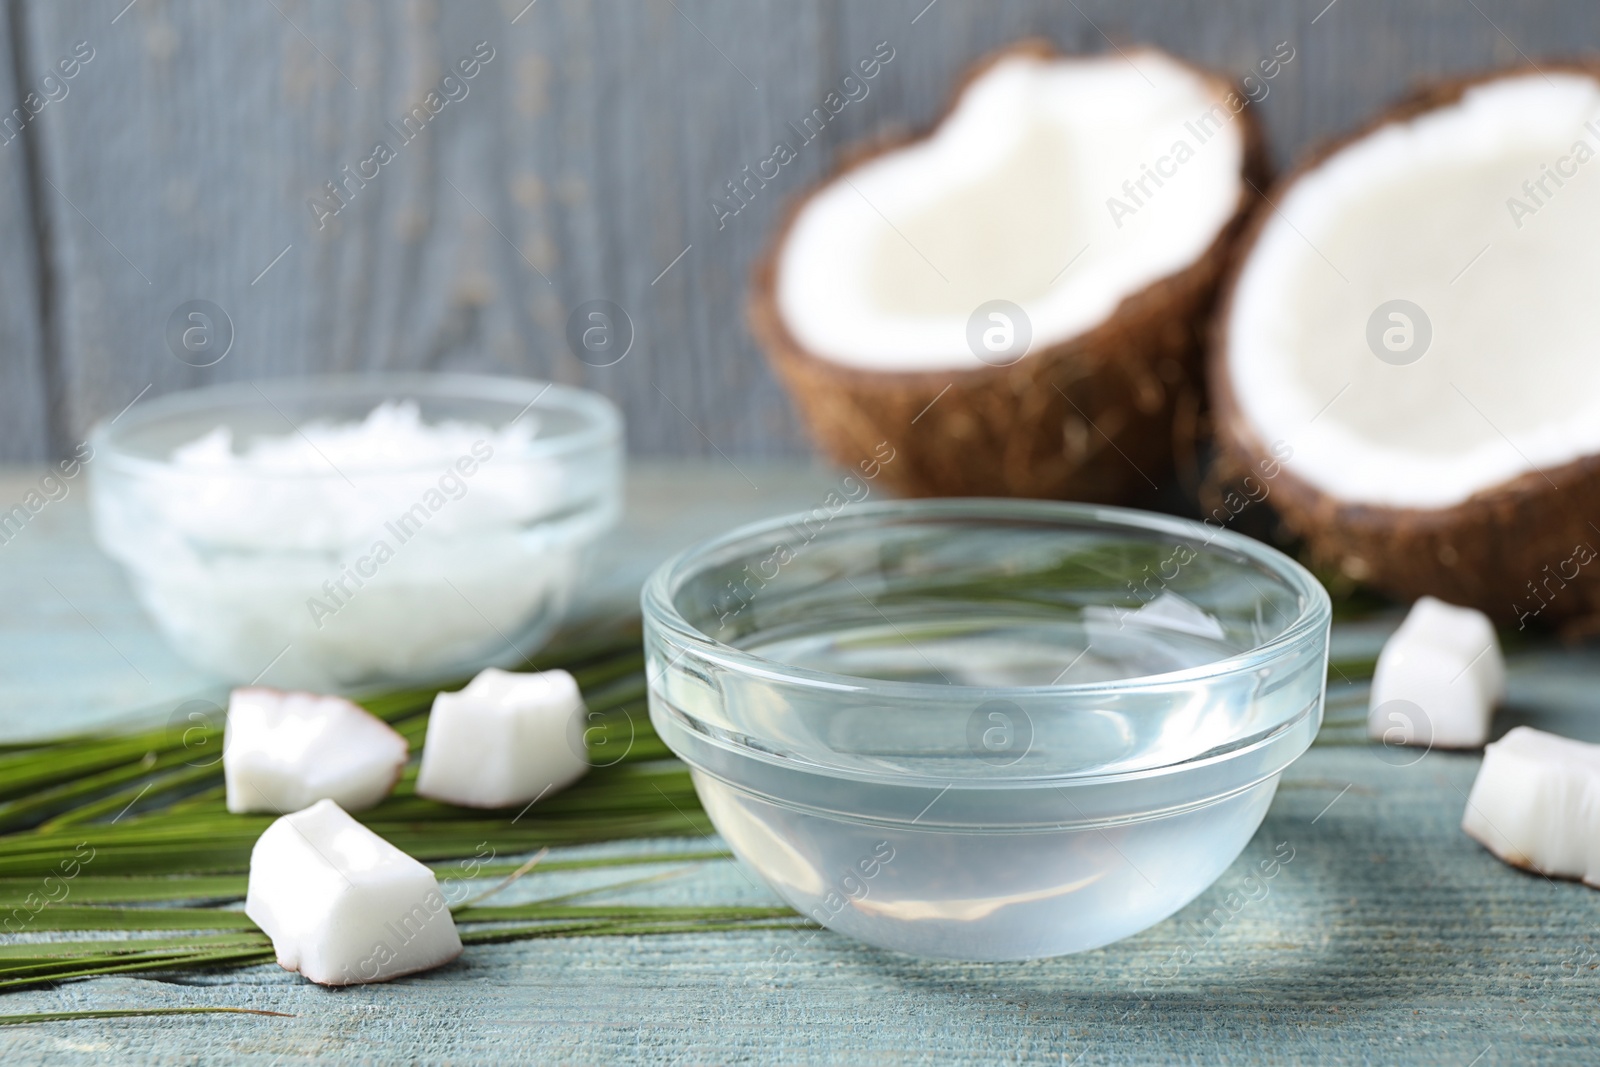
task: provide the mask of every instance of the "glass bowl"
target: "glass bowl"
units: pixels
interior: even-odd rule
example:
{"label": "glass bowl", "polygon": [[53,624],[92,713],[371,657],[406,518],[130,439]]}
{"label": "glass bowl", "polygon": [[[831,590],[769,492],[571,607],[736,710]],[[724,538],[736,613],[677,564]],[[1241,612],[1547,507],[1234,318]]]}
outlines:
{"label": "glass bowl", "polygon": [[[301,378],[217,386],[173,394],[134,407],[92,433],[91,506],[99,545],[124,565],[139,599],[176,650],[197,665],[236,684],[255,681],[322,691],[431,679],[520,660],[545,640],[564,615],[591,544],[615,522],[620,509],[621,421],[613,405],[595,393],[537,381],[457,374],[374,374]],[[334,438],[386,402],[400,404],[385,421],[413,423],[364,440]]]}
{"label": "glass bowl", "polygon": [[1084,951],[1130,935],[1171,914],[1219,878],[1259,827],[1283,769],[1309,746],[1321,723],[1330,614],[1328,595],[1307,571],[1269,546],[1209,525],[1122,509],[1020,500],[921,500],[826,507],[745,527],[684,552],[655,571],[643,594],[651,721],[667,745],[688,764],[703,805],[729,846],[798,911],[839,932],[906,954],[973,960],[1018,960]]}

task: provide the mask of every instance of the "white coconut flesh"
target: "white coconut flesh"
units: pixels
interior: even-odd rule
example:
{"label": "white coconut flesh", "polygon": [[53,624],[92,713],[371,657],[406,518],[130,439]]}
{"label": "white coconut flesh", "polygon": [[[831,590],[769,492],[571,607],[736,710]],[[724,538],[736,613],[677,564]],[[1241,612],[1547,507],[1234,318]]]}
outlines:
{"label": "white coconut flesh", "polygon": [[1369,703],[1369,736],[1388,744],[1469,748],[1481,746],[1488,737],[1494,706],[1505,697],[1506,670],[1498,639],[1488,618],[1476,610],[1451,605],[1431,597],[1420,597],[1400,627],[1383,646],[1375,668]]}
{"label": "white coconut flesh", "polygon": [[518,674],[488,667],[458,692],[439,692],[432,706],[416,787],[417,795],[460,806],[492,808],[534,802],[567,786],[587,772],[583,699],[574,677],[564,670]]}
{"label": "white coconut flesh", "polygon": [[1518,726],[1488,748],[1470,794],[1462,823],[1464,831],[1506,862],[1554,876],[1570,877],[1600,888],[1600,746]]}
{"label": "white coconut flesh", "polygon": [[231,692],[227,715],[223,758],[227,809],[235,813],[261,812],[282,813],[297,811],[324,799],[333,800],[346,810],[364,810],[385,799],[403,772],[410,748],[406,739],[386,723],[345,698],[244,686]]}
{"label": "white coconut flesh", "polygon": [[252,849],[245,912],[271,938],[279,964],[325,986],[385,980],[438,966],[458,956],[463,949],[453,918],[432,871],[352,818],[331,800],[323,800],[301,811],[281,817],[265,830]]}
{"label": "white coconut flesh", "polygon": [[[1600,360],[1594,359],[1593,290],[1600,265],[1600,87],[1589,77],[1553,72],[1504,78],[1469,88],[1457,103],[1385,126],[1340,150],[1290,185],[1263,228],[1239,277],[1228,319],[1226,369],[1241,417],[1261,444],[1288,443],[1294,475],[1341,501],[1400,507],[1447,508],[1513,478],[1600,451]],[[1398,299],[1421,308],[1432,336],[1424,350],[1417,346],[1423,324],[1380,314],[1382,359],[1368,342],[1369,323],[1380,306]]]}
{"label": "white coconut flesh", "polygon": [[982,304],[1001,299],[1021,307],[1031,325],[1031,351],[1078,335],[1106,321],[1123,299],[1196,262],[1240,206],[1244,138],[1226,90],[1160,53],[1140,50],[1124,56],[1060,59],[1016,55],[1000,61],[968,86],[949,116],[929,138],[880,156],[824,187],[799,211],[778,258],[776,291],[781,318],[800,345],[813,354],[849,366],[878,370],[972,369],[983,366],[967,340],[968,321]]}

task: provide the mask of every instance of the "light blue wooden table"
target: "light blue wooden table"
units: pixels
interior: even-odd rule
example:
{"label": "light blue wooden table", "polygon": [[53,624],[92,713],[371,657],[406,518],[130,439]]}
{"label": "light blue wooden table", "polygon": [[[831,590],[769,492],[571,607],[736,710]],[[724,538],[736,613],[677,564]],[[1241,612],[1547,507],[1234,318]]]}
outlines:
{"label": "light blue wooden table", "polygon": [[[822,931],[556,940],[474,948],[449,969],[385,985],[327,991],[271,966],[182,980],[104,979],[0,997],[0,1012],[207,1004],[275,1010],[295,1017],[208,1016],[113,1020],[0,1029],[0,1063],[406,1062],[497,1063],[1024,1063],[1245,1062],[1498,1064],[1600,1062],[1600,893],[1505,868],[1457,828],[1478,761],[1474,755],[1398,753],[1360,742],[1361,686],[1334,686],[1323,740],[1290,769],[1262,829],[1233,870],[1180,914],[1127,941],[1074,957],[1008,966],[909,960]],[[12,739],[165,714],[182,701],[218,688],[177,659],[141,615],[117,569],[93,548],[79,487],[0,551],[0,736]],[[724,465],[638,468],[630,480],[628,520],[608,547],[597,600],[627,599],[653,563],[688,542],[741,520],[813,505],[829,487],[827,471],[741,464],[742,474]],[[1600,741],[1600,657],[1550,646],[1513,657],[1510,704],[1496,731],[1522,721]],[[770,902],[773,896],[735,862],[712,861],[633,894],[654,903]],[[594,871],[543,874],[529,895],[606,883],[617,875]],[[1339,652],[1376,648],[1386,623],[1339,628]],[[1244,872],[1269,856],[1293,856],[1262,891],[1245,892]],[[20,498],[34,472],[0,474],[0,504]],[[707,846],[690,840],[607,847],[672,854]],[[785,948],[794,958],[779,969],[771,961]]]}

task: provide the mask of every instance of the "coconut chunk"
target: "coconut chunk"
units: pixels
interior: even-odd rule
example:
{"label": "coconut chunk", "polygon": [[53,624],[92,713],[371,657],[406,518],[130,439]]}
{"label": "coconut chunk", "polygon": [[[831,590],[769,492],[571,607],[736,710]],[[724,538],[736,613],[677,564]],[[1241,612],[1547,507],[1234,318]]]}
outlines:
{"label": "coconut chunk", "polygon": [[458,956],[463,949],[450,911],[432,871],[360,824],[332,800],[322,800],[300,812],[278,818],[260,837],[252,850],[245,912],[271,939],[280,965],[322,985],[344,985],[385,980],[439,966]]}
{"label": "coconut chunk", "polygon": [[361,810],[377,804],[390,793],[407,762],[409,747],[404,737],[377,718],[345,698],[251,687],[234,690],[230,697],[225,730],[224,763],[227,806],[230,812],[295,812],[323,799],[333,800],[348,810]]}
{"label": "coconut chunk", "polygon": [[492,668],[482,671],[461,691],[438,693],[432,706],[416,788],[418,795],[466,807],[497,808],[526,803],[559,790],[583,775],[589,769],[581,730],[584,705],[575,678],[564,670],[520,674]]}
{"label": "coconut chunk", "polygon": [[1600,888],[1600,747],[1526,727],[1516,727],[1496,743],[1488,745],[1463,816],[1462,829],[1506,863],[1554,876],[1578,879]]}
{"label": "coconut chunk", "polygon": [[1369,735],[1386,743],[1453,748],[1474,748],[1486,742],[1494,705],[1504,697],[1505,664],[1493,626],[1480,611],[1452,606],[1430,596],[1419,599],[1380,652],[1370,692]]}

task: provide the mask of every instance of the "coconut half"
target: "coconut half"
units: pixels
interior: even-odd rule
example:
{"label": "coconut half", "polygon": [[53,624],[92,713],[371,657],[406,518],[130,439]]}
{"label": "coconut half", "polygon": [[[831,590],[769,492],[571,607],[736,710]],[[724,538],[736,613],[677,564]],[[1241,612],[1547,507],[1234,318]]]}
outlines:
{"label": "coconut half", "polygon": [[946,118],[927,137],[872,150],[801,198],[755,273],[752,327],[826,453],[852,469],[892,445],[895,457],[881,472],[894,489],[913,495],[1013,495],[1123,501],[1161,485],[1172,467],[1173,421],[1181,398],[1197,403],[1198,322],[1210,309],[1225,255],[1264,168],[1259,134],[1242,96],[1226,81],[1150,48],[1121,55],[1063,57],[1041,42],[1025,42],[981,62],[964,81]]}
{"label": "coconut half", "polygon": [[1593,284],[1600,270],[1600,68],[1546,65],[1542,71],[1513,70],[1430,90],[1306,162],[1277,187],[1245,237],[1220,318],[1210,377],[1218,439],[1234,458],[1271,475],[1267,497],[1320,558],[1399,597],[1432,595],[1521,623],[1590,613],[1600,601],[1600,567],[1593,566],[1600,510],[1589,506],[1600,486],[1600,367],[1593,354]]}

